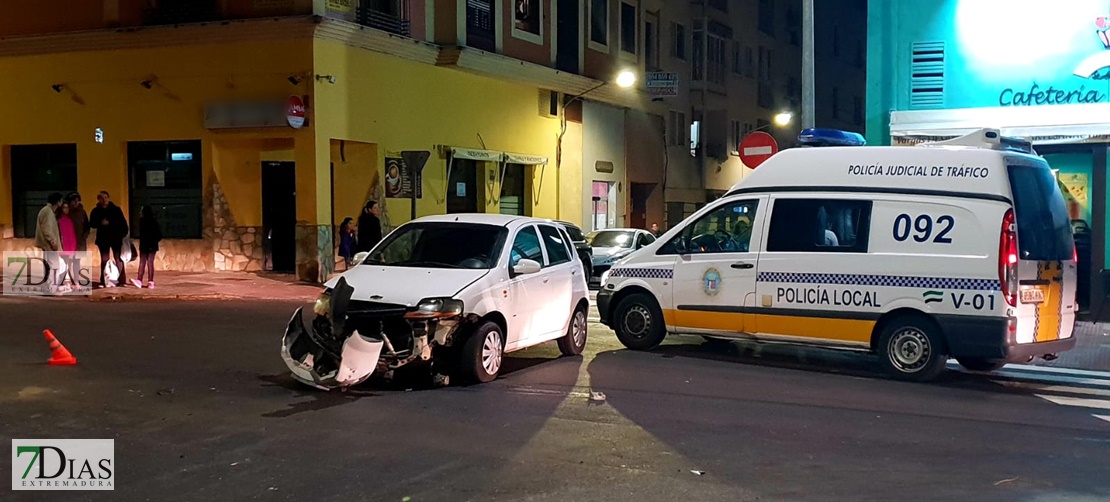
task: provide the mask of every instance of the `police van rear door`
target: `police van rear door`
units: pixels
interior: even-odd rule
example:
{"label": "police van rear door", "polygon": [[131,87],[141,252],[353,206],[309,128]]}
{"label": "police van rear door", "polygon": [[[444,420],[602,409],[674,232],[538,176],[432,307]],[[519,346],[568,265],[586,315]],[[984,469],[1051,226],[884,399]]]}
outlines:
{"label": "police van rear door", "polygon": [[[1012,229],[1016,227],[1017,283],[1016,291],[1011,285],[1010,293],[1016,293],[1015,302],[1019,319],[1016,336],[1019,343],[1043,342],[1071,337],[1076,311],[1076,274],[1075,251],[1069,216],[1055,175],[1044,160],[1024,157],[1008,157],[1007,167],[1014,204],[1013,214],[1006,216],[1013,221]],[[1003,250],[1000,260],[1009,260],[1009,252]]]}

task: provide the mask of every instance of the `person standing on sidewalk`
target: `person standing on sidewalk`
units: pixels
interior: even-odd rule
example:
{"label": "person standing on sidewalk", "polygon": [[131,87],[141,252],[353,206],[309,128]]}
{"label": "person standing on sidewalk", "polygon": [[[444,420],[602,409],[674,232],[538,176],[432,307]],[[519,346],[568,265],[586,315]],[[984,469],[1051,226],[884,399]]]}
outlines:
{"label": "person standing on sidewalk", "polygon": [[352,263],[352,258],[355,252],[356,242],[354,228],[352,227],[353,219],[347,216],[342,222],[339,228],[340,237],[339,250],[339,254],[344,260],[345,266],[345,270],[349,269]]}
{"label": "person standing on sidewalk", "polygon": [[156,219],[150,206],[143,206],[141,210],[139,226],[140,243],[139,248],[140,260],[138,274],[138,278],[132,281],[137,288],[141,288],[145,271],[148,279],[147,288],[155,288],[154,279],[154,268],[155,256],[159,249],[159,243],[162,238],[161,228]]}
{"label": "person standing on sidewalk", "polygon": [[356,253],[361,252],[369,252],[382,238],[382,233],[380,220],[377,216],[381,214],[381,206],[371,199],[365,206],[363,211],[358,218],[358,238],[356,248]]}
{"label": "person standing on sidewalk", "polygon": [[83,205],[81,195],[75,191],[67,195],[65,201],[69,206],[69,216],[73,220],[77,241],[77,246],[76,251],[81,252],[87,251],[87,243],[90,232],[89,216]]}
{"label": "person standing on sidewalk", "polygon": [[[48,195],[47,204],[40,211],[37,216],[35,236],[35,246],[42,250],[43,254],[42,258],[50,263],[50,267],[60,267],[63,265],[57,262],[58,256],[49,256],[48,253],[55,253],[62,250],[62,245],[56,213],[62,204],[62,194],[55,192]],[[55,292],[56,285],[52,281],[49,286],[51,294]]]}
{"label": "person standing on sidewalk", "polygon": [[129,234],[127,222],[122,210],[110,200],[110,196],[105,190],[97,195],[98,204],[92,211],[89,218],[92,226],[96,231],[96,237],[95,241],[100,253],[100,277],[101,287],[107,287],[105,276],[105,268],[109,259],[109,252],[113,252],[112,258],[120,274],[117,284],[123,284],[127,283],[125,264],[122,260],[120,255],[122,248],[123,238]]}

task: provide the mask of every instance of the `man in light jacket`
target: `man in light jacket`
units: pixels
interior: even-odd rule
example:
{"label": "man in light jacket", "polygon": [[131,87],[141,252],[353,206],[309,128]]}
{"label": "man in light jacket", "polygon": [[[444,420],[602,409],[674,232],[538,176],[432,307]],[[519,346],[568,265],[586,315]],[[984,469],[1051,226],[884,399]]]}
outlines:
{"label": "man in light jacket", "polygon": [[56,192],[49,195],[48,200],[48,204],[42,208],[38,214],[37,219],[35,239],[35,246],[41,248],[44,252],[55,251],[61,251],[61,241],[59,228],[57,220],[56,211],[61,206],[63,199],[62,194]]}

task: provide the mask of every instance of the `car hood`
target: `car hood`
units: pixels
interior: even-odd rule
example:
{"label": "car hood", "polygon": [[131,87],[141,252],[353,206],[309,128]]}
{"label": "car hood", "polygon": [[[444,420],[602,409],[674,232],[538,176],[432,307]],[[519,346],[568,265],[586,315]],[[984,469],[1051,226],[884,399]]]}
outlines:
{"label": "car hood", "polygon": [[633,250],[629,248],[619,247],[593,247],[593,254],[594,258],[601,259],[631,253]]}
{"label": "car hood", "polygon": [[421,299],[439,297],[453,297],[464,288],[489,273],[487,269],[459,269],[402,267],[362,264],[330,280],[324,285],[328,288],[334,288],[339,278],[343,277],[354,290],[351,299],[359,301],[370,301],[415,306]]}

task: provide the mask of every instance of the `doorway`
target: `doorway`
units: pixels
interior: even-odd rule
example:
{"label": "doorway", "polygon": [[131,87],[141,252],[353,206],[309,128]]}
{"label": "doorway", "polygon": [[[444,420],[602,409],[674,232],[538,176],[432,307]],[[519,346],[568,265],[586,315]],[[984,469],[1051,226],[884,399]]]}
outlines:
{"label": "doorway", "polygon": [[648,229],[648,224],[647,220],[648,202],[652,192],[656,185],[653,183],[630,183],[631,199],[631,205],[630,226],[633,228]]}
{"label": "doorway", "polygon": [[594,181],[592,193],[592,206],[591,210],[593,226],[593,230],[600,230],[613,227],[615,223],[614,213],[616,192],[613,188],[613,182],[601,181]]}
{"label": "doorway", "polygon": [[581,2],[577,0],[557,0],[557,42],[556,69],[572,73],[579,73],[579,59],[580,45],[579,26],[580,14],[579,10]]}
{"label": "doorway", "polygon": [[262,163],[262,217],[265,259],[268,265],[267,270],[285,273],[293,273],[296,267],[296,171],[294,162],[282,162],[268,161]]}
{"label": "doorway", "polygon": [[[12,145],[11,150],[11,172],[14,218],[14,230],[16,238],[33,238],[36,234],[38,213],[45,205],[51,192],[58,192],[64,195],[77,190],[77,144],[49,144],[47,145]],[[86,210],[91,211],[92,205],[87,203]],[[91,198],[95,204],[95,197],[86,197],[86,201]]]}
{"label": "doorway", "polygon": [[446,210],[447,214],[462,213],[478,213],[477,172],[477,162],[469,159],[455,159],[449,176],[447,193]]}
{"label": "doorway", "polygon": [[525,201],[526,169],[525,165],[509,163],[505,167],[501,186],[500,203],[500,213],[503,214],[523,216],[527,214],[527,209]]}

